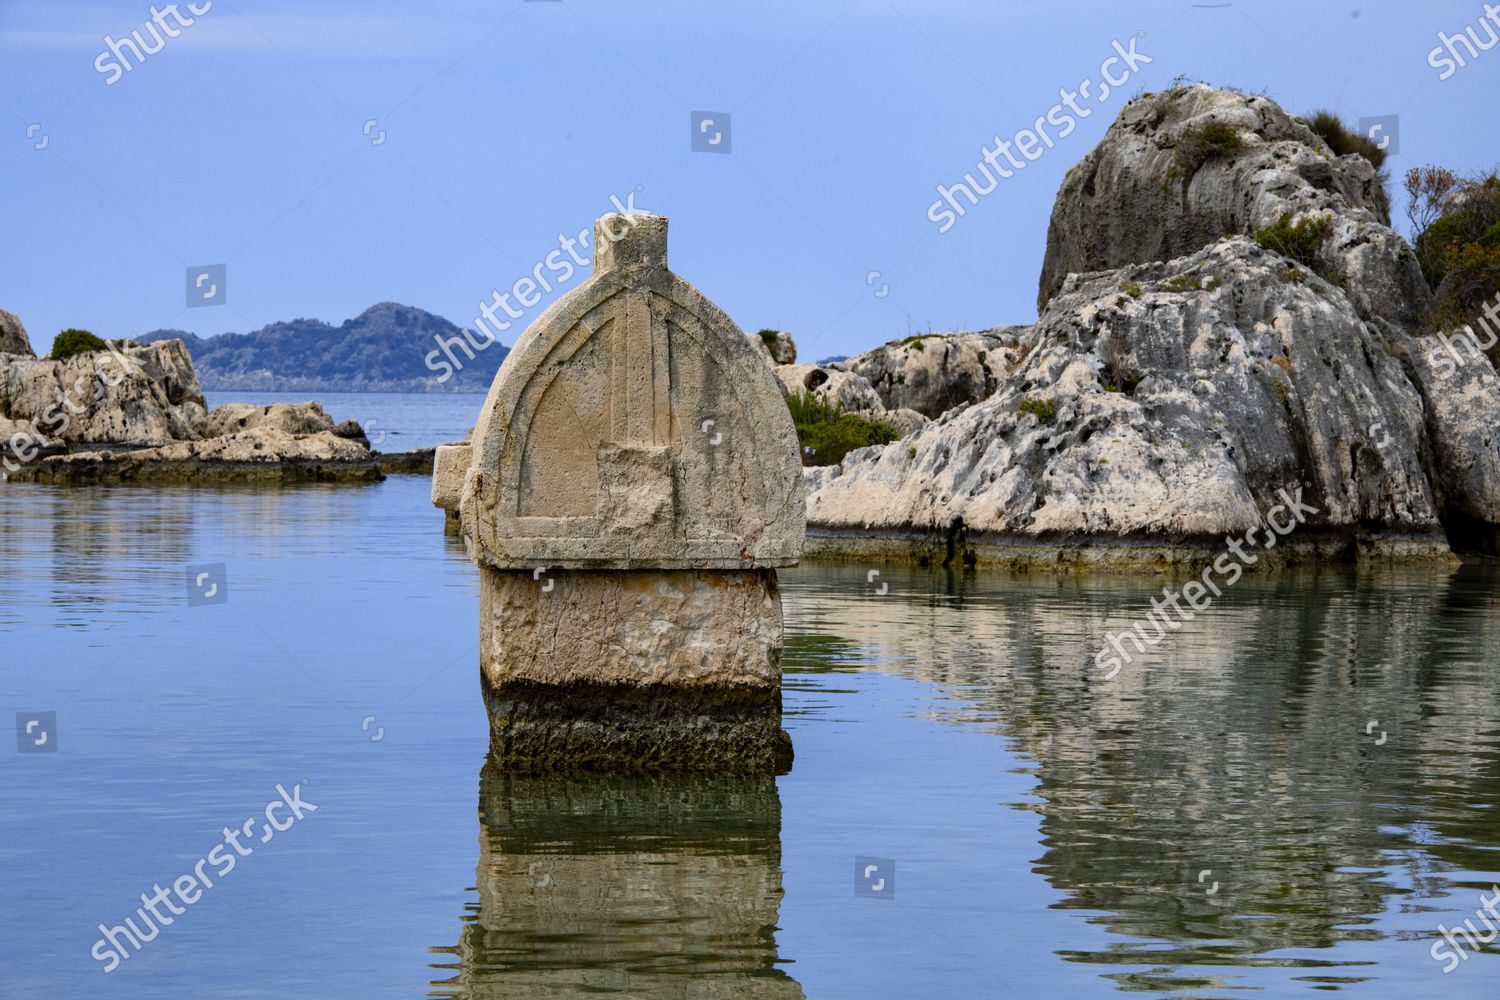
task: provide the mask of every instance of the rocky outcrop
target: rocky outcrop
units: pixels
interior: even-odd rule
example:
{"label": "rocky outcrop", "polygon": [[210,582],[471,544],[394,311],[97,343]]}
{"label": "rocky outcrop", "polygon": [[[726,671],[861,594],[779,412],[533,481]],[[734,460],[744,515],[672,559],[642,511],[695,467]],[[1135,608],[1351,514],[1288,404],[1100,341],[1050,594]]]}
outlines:
{"label": "rocky outcrop", "polygon": [[63,361],[0,355],[0,462],[8,479],[54,483],[280,481],[381,479],[381,474],[362,430],[353,420],[336,425],[317,403],[271,405],[230,404],[208,412],[191,359],[181,341],[160,341],[148,344],[115,343],[107,350],[80,354]]}
{"label": "rocky outcrop", "polygon": [[16,315],[0,309],[0,355],[7,354],[20,355],[30,357],[34,355],[26,330]]}
{"label": "rocky outcrop", "polygon": [[808,392],[825,399],[844,412],[871,410],[883,410],[885,406],[880,397],[866,379],[839,366],[805,365],[788,364],[774,367],[773,371],[788,396]]}
{"label": "rocky outcrop", "polygon": [[1431,337],[1400,337],[1400,355],[1410,379],[1422,398],[1426,434],[1430,445],[1427,456],[1434,493],[1448,535],[1456,549],[1500,556],[1500,459],[1500,377],[1490,362],[1478,352],[1454,341],[1451,349],[1443,339]]}
{"label": "rocky outcrop", "polygon": [[298,436],[270,426],[196,441],[181,441],[155,448],[94,450],[45,457],[24,465],[9,477],[14,480],[69,485],[136,483],[206,484],[240,482],[288,483],[303,482],[374,482],[384,478],[377,459],[367,447],[327,432]]}
{"label": "rocky outcrop", "polygon": [[145,345],[115,344],[108,350],[80,354],[63,361],[14,356],[0,357],[0,416],[19,424],[38,419],[46,439],[64,444],[157,446],[200,437],[195,425],[203,419],[205,403],[189,354],[180,342],[170,341]]}
{"label": "rocky outcrop", "polygon": [[905,437],[928,425],[931,421],[927,416],[912,409],[875,409],[857,409],[849,412],[864,419],[885,424],[895,431],[898,436]]}
{"label": "rocky outcrop", "polygon": [[[1126,107],[1099,146],[1067,174],[1053,212],[1035,327],[1021,335],[992,396],[945,414],[897,444],[851,452],[839,466],[807,472],[809,552],[1038,564],[1153,564],[1203,560],[1290,508],[1305,519],[1259,555],[1267,565],[1303,558],[1452,558],[1450,550],[1500,553],[1500,377],[1476,349],[1459,365],[1437,337],[1415,337],[1432,304],[1412,251],[1389,226],[1386,197],[1375,167],[1361,156],[1336,156],[1308,126],[1267,99],[1196,86],[1141,97]],[[1307,222],[1304,247],[1266,240],[1289,255],[1264,248],[1250,235],[1280,222]]]}
{"label": "rocky outcrop", "polygon": [[1029,328],[1017,325],[978,333],[942,333],[919,335],[893,341],[847,360],[839,366],[869,381],[886,409],[910,409],[933,419],[950,409],[985,399],[993,393],[1016,360],[1016,345]]}
{"label": "rocky outcrop", "polygon": [[[838,467],[808,477],[812,551],[895,551],[970,559],[1162,561],[1178,553],[1189,559],[1260,522],[1283,488],[1298,491],[1317,511],[1277,553],[1361,551],[1394,556],[1447,552],[1436,492],[1424,462],[1433,449],[1429,419],[1451,429],[1450,401],[1430,409],[1400,360],[1405,345],[1387,341],[1355,314],[1342,290],[1305,271],[1292,274],[1283,258],[1236,237],[1177,260],[1069,278],[1019,348],[1021,359],[994,396],[943,417],[899,444],[854,452]],[[1489,521],[1500,521],[1485,475],[1471,485],[1453,483]],[[1438,379],[1424,390],[1446,399],[1458,386]],[[853,535],[882,540],[874,545],[851,545]]]}
{"label": "rocky outcrop", "polygon": [[1098,147],[1067,173],[1053,209],[1040,283],[1039,312],[1057,295],[1068,275],[1185,256],[1230,234],[1252,234],[1289,214],[1296,221],[1325,218],[1331,225],[1323,245],[1334,277],[1341,273],[1351,304],[1366,321],[1412,328],[1430,310],[1432,299],[1412,250],[1389,226],[1388,202],[1378,170],[1361,155],[1336,156],[1303,120],[1289,114],[1268,98],[1195,85],[1143,96],[1126,105]]}
{"label": "rocky outcrop", "polygon": [[796,364],[797,348],[790,334],[785,331],[763,330],[755,334],[748,334],[758,354],[771,366]]}

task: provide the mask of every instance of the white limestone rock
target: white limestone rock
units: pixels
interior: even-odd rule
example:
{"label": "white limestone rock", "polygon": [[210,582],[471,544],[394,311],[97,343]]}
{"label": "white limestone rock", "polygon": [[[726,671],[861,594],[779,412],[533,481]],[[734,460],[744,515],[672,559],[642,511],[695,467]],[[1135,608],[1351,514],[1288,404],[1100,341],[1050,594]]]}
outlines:
{"label": "white limestone rock", "polygon": [[843,412],[885,409],[885,404],[868,380],[837,365],[778,365],[773,370],[786,395],[810,392],[829,401]]}
{"label": "white limestone rock", "polygon": [[[1355,315],[1341,290],[1311,275],[1289,282],[1285,260],[1237,237],[1177,260],[1069,278],[1021,346],[1021,360],[996,393],[985,401],[949,413],[901,443],[852,452],[837,469],[809,480],[808,519],[814,531],[947,536],[959,529],[971,537],[1112,541],[1131,538],[1210,539],[1247,529],[1275,502],[1277,489],[1303,485],[1306,501],[1319,508],[1314,529],[1441,539],[1437,504],[1420,458],[1426,446],[1423,399],[1383,340]],[[1138,282],[1139,297],[1123,289]]]}
{"label": "white limestone rock", "polygon": [[34,357],[34,353],[24,326],[16,315],[0,309],[0,355],[9,354]]}
{"label": "white limestone rock", "polygon": [[[1068,275],[1182,257],[1233,233],[1249,235],[1289,214],[1296,220],[1323,217],[1333,226],[1323,247],[1331,262],[1345,272],[1350,302],[1367,322],[1412,328],[1430,308],[1432,300],[1411,247],[1390,228],[1388,198],[1376,169],[1361,155],[1336,156],[1302,119],[1289,114],[1270,99],[1195,84],[1139,97],[1123,109],[1098,146],[1067,173],[1054,204],[1040,284],[1039,313],[1063,285]],[[1184,140],[1211,122],[1236,128],[1243,147],[1231,155],[1209,159],[1195,170],[1178,156]]]}
{"label": "white limestone rock", "polygon": [[869,381],[887,409],[910,409],[933,419],[951,409],[985,399],[992,394],[1016,362],[1017,345],[1030,329],[1024,326],[1013,326],[975,333],[934,333],[899,339],[846,360],[838,366]]}

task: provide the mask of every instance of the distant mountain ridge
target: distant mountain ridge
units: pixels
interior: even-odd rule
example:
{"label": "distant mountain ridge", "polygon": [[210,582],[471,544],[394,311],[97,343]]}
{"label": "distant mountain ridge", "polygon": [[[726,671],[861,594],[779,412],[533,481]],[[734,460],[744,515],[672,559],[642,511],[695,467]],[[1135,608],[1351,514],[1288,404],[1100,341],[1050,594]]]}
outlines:
{"label": "distant mountain ridge", "polygon": [[[181,330],[159,330],[132,338],[142,343],[181,338],[191,355],[202,387],[210,391],[381,391],[436,392],[486,391],[509,349],[497,342],[482,350],[473,350],[458,326],[423,309],[384,301],[337,326],[306,318],[274,323],[248,333],[227,333],[204,338]],[[456,368],[451,359],[464,365],[444,382],[438,377]]]}

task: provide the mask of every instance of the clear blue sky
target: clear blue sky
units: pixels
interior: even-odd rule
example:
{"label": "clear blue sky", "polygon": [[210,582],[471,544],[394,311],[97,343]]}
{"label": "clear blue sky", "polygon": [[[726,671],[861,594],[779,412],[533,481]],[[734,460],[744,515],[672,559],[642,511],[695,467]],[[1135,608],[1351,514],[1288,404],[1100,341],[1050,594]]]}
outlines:
{"label": "clear blue sky", "polygon": [[[1399,113],[1402,143],[1392,171],[1431,161],[1466,170],[1493,166],[1500,91],[1500,46],[1443,82],[1426,58],[1440,30],[1455,34],[1483,16],[1482,3],[1333,0],[1216,5],[990,0],[766,0],[753,4],[586,0],[424,3],[220,1],[115,84],[94,68],[105,34],[120,39],[150,19],[149,3],[7,0],[0,8],[4,112],[0,110],[0,172],[8,226],[0,253],[0,306],[20,315],[41,350],[67,325],[114,337],[169,326],[207,335],[303,316],[338,322],[383,299],[413,304],[466,324],[493,289],[508,287],[555,246],[558,232],[576,232],[639,184],[638,205],[672,217],[672,266],[746,326],[790,329],[807,357],[853,352],[916,329],[970,329],[1031,320],[1049,210],[1063,173],[1094,145],[1131,93],[1164,87],[1177,75],[1268,92],[1294,112],[1329,105],[1349,118]],[[1113,41],[1142,33],[1137,50],[1155,59],[1087,118],[941,236],[926,215],[937,184],[957,181],[997,134],[1010,137],[1057,104],[1060,89],[1094,78]],[[184,309],[186,266],[228,263],[228,305]],[[732,113],[731,155],[689,152],[692,110]]]}

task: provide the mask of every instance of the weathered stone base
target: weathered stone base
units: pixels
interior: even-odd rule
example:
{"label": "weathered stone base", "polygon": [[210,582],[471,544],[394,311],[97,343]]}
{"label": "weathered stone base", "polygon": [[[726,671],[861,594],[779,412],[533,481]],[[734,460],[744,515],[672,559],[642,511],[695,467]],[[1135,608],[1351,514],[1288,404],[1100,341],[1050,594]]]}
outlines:
{"label": "weathered stone base", "polygon": [[791,764],[791,743],[780,724],[781,605],[774,570],[560,570],[537,572],[485,568],[481,568],[481,664],[484,693],[491,722],[491,761],[505,770],[654,771],[689,770],[772,774],[785,772]]}

